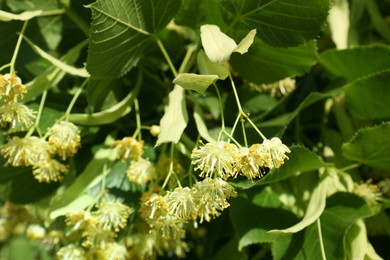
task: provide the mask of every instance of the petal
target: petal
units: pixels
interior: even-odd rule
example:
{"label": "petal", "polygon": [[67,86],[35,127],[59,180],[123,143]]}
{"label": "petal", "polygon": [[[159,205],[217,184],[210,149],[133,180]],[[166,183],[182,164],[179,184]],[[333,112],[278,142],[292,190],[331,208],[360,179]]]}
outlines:
{"label": "petal", "polygon": [[219,27],[215,25],[201,25],[201,39],[203,47],[209,59],[214,62],[221,63],[228,61],[232,52],[236,49],[237,45],[234,40],[226,35],[227,34],[222,33]]}

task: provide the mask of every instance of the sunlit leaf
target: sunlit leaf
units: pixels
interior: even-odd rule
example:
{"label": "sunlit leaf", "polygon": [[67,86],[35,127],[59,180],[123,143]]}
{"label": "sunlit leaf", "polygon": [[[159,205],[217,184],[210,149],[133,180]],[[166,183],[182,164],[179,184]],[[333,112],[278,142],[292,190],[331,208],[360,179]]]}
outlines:
{"label": "sunlit leaf", "polygon": [[[326,208],[322,214],[318,223],[317,221],[302,231],[291,235],[281,234],[276,237],[272,246],[272,252],[274,259],[317,259],[321,254],[321,242],[325,250],[325,254],[328,259],[345,259],[346,253],[343,246],[345,241],[346,235],[351,225],[361,218],[366,218],[375,214],[378,209],[374,209],[368,206],[363,199],[349,193],[337,193],[328,198]],[[320,224],[321,228],[321,239],[320,236],[318,225]]]}
{"label": "sunlit leaf", "polygon": [[179,141],[184,130],[187,125],[188,119],[188,114],[186,108],[185,94],[185,90],[181,87],[179,85],[175,85],[174,88],[169,95],[169,102],[165,109],[165,113],[160,122],[160,133],[158,139],[156,143],[156,147],[163,143],[172,142],[176,143]]}
{"label": "sunlit leaf", "polygon": [[93,77],[102,78],[114,78],[122,76],[138,63],[151,41],[151,36],[155,33],[159,32],[173,17],[180,7],[181,1],[173,0],[162,1],[158,0],[137,0],[133,1],[121,0],[114,1],[104,0],[99,0],[89,6],[92,10],[92,19],[89,50],[87,62],[87,68],[89,72]]}
{"label": "sunlit leaf", "polygon": [[310,200],[304,215],[303,219],[295,225],[285,229],[279,230],[271,230],[268,232],[277,234],[288,233],[296,233],[302,230],[316,221],[321,215],[325,208],[326,202],[328,179],[324,178],[317,186],[313,191],[310,197]]}
{"label": "sunlit leaf", "polygon": [[90,187],[95,185],[93,184],[100,181],[103,177],[105,169],[109,169],[110,165],[112,165],[115,159],[114,156],[115,156],[112,149],[105,148],[101,148],[95,152],[94,157],[88,164],[84,170],[72,184],[59,196],[55,197],[49,212],[55,212],[60,209],[67,207],[73,203],[77,203],[77,199]]}
{"label": "sunlit leaf", "polygon": [[70,212],[74,212],[83,210],[95,202],[95,198],[87,194],[81,194],[73,201],[67,205],[61,208],[59,208],[55,210],[50,213],[50,218],[53,219],[58,218],[56,217],[62,216]]}
{"label": "sunlit leaf", "polygon": [[356,135],[350,141],[346,143],[342,146],[343,155],[347,158],[354,161],[370,166],[387,170],[390,168],[390,123],[388,122],[380,125],[363,129],[358,131]]}
{"label": "sunlit leaf", "polygon": [[15,14],[0,10],[0,21],[8,21],[17,20],[24,21],[29,20],[42,14],[42,10],[26,11],[19,14]]}
{"label": "sunlit leaf", "polygon": [[216,82],[219,78],[217,75],[204,75],[189,73],[180,73],[173,81],[173,83],[178,85],[185,89],[192,90],[196,91],[203,95],[204,95],[208,87]]}
{"label": "sunlit leaf", "polygon": [[344,49],[348,47],[348,32],[350,28],[349,19],[350,21],[349,12],[349,5],[347,0],[337,0],[332,2],[333,3],[331,8],[329,12],[329,26],[331,30],[332,35],[332,39],[338,49]]}
{"label": "sunlit leaf", "polygon": [[206,125],[203,119],[203,113],[199,105],[196,105],[194,110],[194,114],[193,114],[197,129],[201,137],[207,141],[208,142],[212,143],[216,142],[216,140],[210,136]]}

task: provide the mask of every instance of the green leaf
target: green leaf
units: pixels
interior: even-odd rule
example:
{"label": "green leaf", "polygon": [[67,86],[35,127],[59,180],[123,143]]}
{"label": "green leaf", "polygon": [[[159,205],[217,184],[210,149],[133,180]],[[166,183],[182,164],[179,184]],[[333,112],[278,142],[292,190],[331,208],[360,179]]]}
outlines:
{"label": "green leaf", "polygon": [[76,68],[52,56],[40,48],[36,45],[30,40],[26,37],[23,37],[36,53],[56,67],[67,73],[71,75],[77,76],[85,78],[89,77],[89,75],[85,68]]}
{"label": "green leaf", "polygon": [[188,115],[186,107],[185,94],[185,90],[181,87],[179,85],[175,85],[173,90],[169,93],[169,103],[165,109],[165,113],[160,122],[160,132],[155,147],[159,146],[163,143],[172,142],[176,143],[179,141],[184,130],[187,125],[188,119]]}
{"label": "green leaf", "polygon": [[317,186],[313,191],[310,197],[310,200],[302,220],[293,226],[286,229],[278,230],[277,229],[268,231],[271,233],[280,234],[292,233],[296,233],[302,230],[316,221],[321,215],[325,208],[327,194],[328,178],[324,178]]}
{"label": "green leaf", "polygon": [[390,168],[390,122],[382,124],[378,126],[366,128],[358,131],[356,135],[348,142],[342,145],[343,155],[347,158],[354,161],[370,166],[387,170]]}
{"label": "green leaf", "polygon": [[267,232],[268,230],[276,228],[283,228],[294,224],[297,220],[294,214],[284,209],[280,208],[280,202],[276,194],[267,188],[264,188],[259,191],[259,189],[255,189],[242,191],[239,192],[239,197],[231,200],[230,213],[230,217],[239,239],[239,250],[249,245],[260,243],[266,243],[273,242],[275,238],[278,238],[279,236]]}
{"label": "green leaf", "polygon": [[347,233],[346,238],[346,244],[345,242],[346,247],[346,251],[347,259],[364,259],[365,256],[368,249],[367,249],[369,244],[367,238],[367,233],[365,224],[363,220],[360,219],[350,227]]}
{"label": "green leaf", "polygon": [[[0,185],[0,196],[1,200],[5,201],[9,201],[18,204],[24,204],[33,203],[51,194],[59,187],[59,183],[39,183],[33,176],[31,167],[13,167],[11,166],[5,167],[1,166]],[[5,162],[3,158],[2,157],[0,163],[2,166]]]}
{"label": "green leaf", "polygon": [[88,190],[88,188],[93,186],[103,178],[104,173],[104,169],[108,169],[113,163],[115,159],[115,154],[112,149],[105,148],[101,148],[95,152],[94,157],[88,164],[84,170],[70,186],[61,195],[54,198],[51,207],[49,208],[49,212],[56,212],[56,211],[64,208],[69,207],[73,204],[77,203],[78,198]]}
{"label": "green leaf", "polygon": [[245,78],[257,84],[270,83],[289,77],[299,76],[305,73],[314,65],[317,60],[316,43],[312,41],[299,46],[287,48],[281,48],[273,47],[256,38],[248,53],[244,55],[232,54],[230,61],[235,71]]}
{"label": "green leaf", "polygon": [[151,40],[151,36],[161,30],[174,16],[180,7],[182,1],[172,0],[161,1],[159,0],[136,0],[132,1],[122,0],[115,1],[103,0],[99,0],[89,6],[92,10],[92,19],[89,52],[87,63],[87,69],[93,77],[100,78],[116,78],[121,76],[135,66],[143,55],[147,47]]}
{"label": "green leaf", "polygon": [[390,74],[390,69],[355,81],[345,86],[345,99],[346,105],[350,113],[356,118],[362,120],[381,121],[390,119],[390,110],[389,106],[390,98],[390,89],[388,85]]}
{"label": "green leaf", "polygon": [[375,45],[373,46],[368,46],[358,47],[342,50],[331,50],[325,51],[319,55],[319,62],[328,70],[332,73],[337,76],[343,77],[350,81],[366,76],[379,71],[389,69],[390,67],[390,47],[385,45]]}
{"label": "green leaf", "polygon": [[50,218],[53,219],[58,218],[56,217],[62,216],[70,212],[80,211],[83,210],[95,202],[95,198],[90,195],[86,194],[81,194],[73,201],[67,205],[61,208],[59,208],[50,212]]}
{"label": "green leaf", "polygon": [[201,94],[204,95],[208,87],[216,82],[219,78],[217,75],[202,75],[190,73],[180,73],[173,81],[173,83],[178,85],[185,89],[192,90],[196,91]]}
{"label": "green leaf", "polygon": [[116,104],[111,107],[101,111],[88,114],[86,113],[74,113],[69,115],[69,121],[77,124],[88,125],[99,125],[108,124],[113,122],[121,118],[126,115],[131,111],[131,107],[133,103],[134,99],[137,95],[141,85],[143,78],[141,72],[138,75],[137,81],[133,90],[122,100]]}
{"label": "green leaf", "polygon": [[[291,121],[304,109],[310,106],[315,103],[325,99],[339,94],[343,89],[340,87],[325,93],[311,92],[299,105],[294,111],[278,116],[266,121],[263,120],[260,124],[256,124],[260,129],[267,128],[279,128],[282,130],[277,134],[282,135],[287,128]],[[256,122],[256,118],[254,118],[253,121]]]}
{"label": "green leaf", "polygon": [[290,146],[291,153],[287,155],[289,156],[289,160],[286,160],[284,164],[280,168],[271,170],[266,177],[260,180],[252,182],[248,181],[244,181],[236,183],[232,183],[232,185],[245,189],[247,189],[257,185],[261,185],[268,184],[281,181],[295,176],[300,173],[305,172],[316,170],[320,168],[329,166],[329,164],[325,163],[320,157],[306,148],[298,146]]}
{"label": "green leaf", "polygon": [[[67,74],[62,70],[57,67],[53,66],[37,76],[31,81],[26,84],[27,89],[28,87],[28,92],[24,95],[23,102],[28,102],[39,96],[46,90],[53,86],[57,85],[63,78]],[[69,50],[60,60],[65,63],[71,64],[75,62],[79,57],[82,50],[87,45],[88,41],[83,41],[74,47]]]}
{"label": "green leaf", "polygon": [[[323,243],[327,259],[345,259],[345,251],[343,246],[346,238],[346,235],[351,225],[359,219],[375,215],[377,210],[373,209],[366,204],[364,200],[350,193],[337,193],[328,198],[327,202],[327,206],[320,218],[320,221],[314,223],[301,232],[290,235],[279,235],[274,241],[272,248],[272,253],[275,260],[282,259],[317,259],[321,254],[321,240]],[[321,225],[322,240],[319,239],[319,233],[318,224]]]}
{"label": "green leaf", "polygon": [[328,14],[329,0],[314,0],[310,1],[304,0],[268,0],[264,1],[226,0],[222,4],[226,9],[235,19],[231,22],[249,30],[253,29],[257,29],[258,35],[262,40],[271,45],[282,47],[295,46],[315,38],[318,34]]}
{"label": "green leaf", "polygon": [[198,104],[196,104],[195,107],[194,112],[193,114],[196,125],[198,131],[200,136],[208,142],[213,143],[217,142],[216,141],[215,139],[211,137],[209,133],[206,125],[203,119],[203,112]]}
{"label": "green leaf", "polygon": [[221,0],[196,0],[198,1],[190,0],[183,0],[182,7],[178,13],[175,17],[175,23],[186,26],[190,27],[193,29],[198,29],[201,25],[206,24],[216,24],[220,25],[224,24],[224,18],[221,8],[222,10]]}

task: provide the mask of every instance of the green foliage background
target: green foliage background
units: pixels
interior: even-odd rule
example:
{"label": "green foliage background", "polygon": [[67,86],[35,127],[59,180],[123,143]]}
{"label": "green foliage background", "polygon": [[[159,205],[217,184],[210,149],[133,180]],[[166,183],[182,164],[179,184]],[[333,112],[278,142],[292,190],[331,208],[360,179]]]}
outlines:
{"label": "green foliage background", "polygon": [[[318,259],[321,255],[331,259],[377,259],[390,257],[385,245],[390,243],[389,217],[390,121],[390,69],[389,26],[390,2],[377,0],[341,0],[331,3],[327,0],[265,0],[261,1],[239,0],[99,0],[95,2],[40,0],[13,1],[2,0],[0,6],[1,10],[13,13],[40,10],[47,14],[30,19],[25,35],[31,42],[23,40],[15,67],[29,91],[23,101],[31,107],[37,108],[43,91],[49,90],[40,126],[44,131],[62,116],[74,94],[84,80],[80,70],[70,71],[40,53],[39,49],[75,69],[85,66],[90,76],[88,84],[75,104],[69,119],[81,127],[82,149],[70,162],[70,173],[62,183],[44,184],[35,181],[29,168],[14,168],[6,165],[0,169],[0,200],[44,209],[51,218],[46,224],[51,223],[71,209],[87,207],[104,173],[109,192],[136,207],[143,190],[123,180],[126,167],[110,158],[110,150],[105,143],[107,136],[116,139],[132,135],[136,127],[134,99],[138,98],[142,123],[149,126],[160,124],[165,108],[173,111],[170,129],[161,129],[166,135],[158,140],[145,132],[143,136],[151,159],[155,161],[171,141],[176,143],[177,155],[183,165],[188,166],[190,162],[186,155],[191,152],[198,136],[214,138],[220,127],[220,114],[224,113],[227,125],[233,125],[237,112],[233,94],[224,80],[217,83],[224,101],[224,110],[220,111],[215,91],[209,87],[204,96],[190,90],[170,96],[175,76],[158,45],[164,45],[174,67],[181,72],[199,73],[196,63],[196,54],[201,49],[199,29],[202,24],[215,24],[238,43],[252,28],[257,30],[255,41],[246,55],[233,54],[230,63],[244,110],[267,137],[279,136],[291,149],[290,159],[280,168],[273,170],[263,179],[252,182],[238,179],[231,182],[238,191],[238,198],[230,200],[231,206],[220,218],[199,227],[208,234],[203,237],[196,232],[188,237],[191,247],[188,259]],[[43,259],[52,259],[51,253],[19,236],[2,243],[2,251],[12,259],[30,259],[38,253]],[[23,21],[0,21],[0,66],[11,60]],[[259,86],[287,78],[296,77],[297,87],[294,92],[281,98],[253,91],[249,83]],[[356,187],[370,179],[381,188],[382,199],[374,204],[354,191]],[[348,31],[340,32],[329,23],[333,18],[338,24],[349,23]],[[259,138],[248,125],[248,143],[259,143]],[[186,67],[178,69],[189,48],[193,50]],[[22,134],[3,129],[1,137],[3,144],[10,135]],[[182,29],[173,29],[167,25],[173,19]],[[329,16],[329,10],[340,10],[341,16]]]}

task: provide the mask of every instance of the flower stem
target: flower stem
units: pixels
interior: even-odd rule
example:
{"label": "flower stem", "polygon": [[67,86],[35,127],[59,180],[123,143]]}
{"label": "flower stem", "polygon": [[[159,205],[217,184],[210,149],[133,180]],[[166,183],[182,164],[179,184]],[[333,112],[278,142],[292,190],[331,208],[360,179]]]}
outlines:
{"label": "flower stem", "polygon": [[136,116],[136,123],[137,127],[136,131],[138,135],[138,140],[142,140],[141,127],[142,127],[141,122],[139,107],[138,99],[136,97],[134,100],[134,105]]}
{"label": "flower stem", "polygon": [[[257,127],[252,121],[249,117],[249,115],[244,112],[241,105],[238,94],[236,89],[235,84],[232,77],[230,73],[229,72],[229,77],[232,87],[240,115],[239,115],[242,119],[246,119],[249,123],[264,140],[266,140],[267,139]],[[245,129],[244,127],[243,129]],[[245,134],[244,135],[245,137]]]}
{"label": "flower stem", "polygon": [[80,95],[84,87],[85,87],[89,80],[89,78],[88,78],[84,80],[84,81],[75,94],[72,99],[65,113],[65,118],[67,122],[69,120],[69,116],[72,109],[75,104],[75,103]]}
{"label": "flower stem", "polygon": [[34,131],[36,129],[40,136],[41,135],[39,127],[39,123],[43,112],[43,110],[47,95],[47,90],[45,90],[42,95],[36,119],[33,127],[30,128],[25,137],[30,137]]}
{"label": "flower stem", "polygon": [[160,39],[156,37],[155,38],[155,39],[163,55],[167,62],[169,67],[170,67],[171,71],[175,78],[178,74],[178,73],[173,64],[167,52]]}
{"label": "flower stem", "polygon": [[323,240],[322,236],[322,232],[321,225],[319,217],[316,222],[317,222],[317,226],[319,238],[321,252],[322,258],[324,260],[328,259],[326,257],[326,256]]}
{"label": "flower stem", "polygon": [[15,66],[16,60],[20,47],[23,36],[28,23],[28,20],[26,20],[23,25],[17,41],[15,49],[10,63],[10,73],[12,76],[15,72]]}
{"label": "flower stem", "polygon": [[220,141],[222,136],[222,133],[225,132],[225,125],[224,114],[222,100],[220,93],[215,83],[214,85],[217,95],[220,109],[221,121],[221,130],[218,136],[217,142],[218,141]]}

